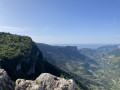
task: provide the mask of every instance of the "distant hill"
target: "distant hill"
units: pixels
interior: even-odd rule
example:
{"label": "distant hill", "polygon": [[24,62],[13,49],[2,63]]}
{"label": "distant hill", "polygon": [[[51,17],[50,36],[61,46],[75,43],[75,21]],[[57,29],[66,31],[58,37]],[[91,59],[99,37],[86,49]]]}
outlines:
{"label": "distant hill", "polygon": [[80,62],[85,64],[83,65],[89,65],[84,67],[86,68],[90,66],[90,64],[98,65],[98,64],[95,60],[91,59],[84,55],[79,53],[78,49],[76,48],[78,47],[72,46],[65,46],[67,47],[61,46],[52,46],[44,44],[38,43],[37,45],[41,51],[42,51],[46,58],[48,58],[49,62],[50,62],[57,65],[61,67],[63,66],[63,67],[69,70],[71,68],[66,67],[68,66],[65,67],[62,65],[65,64],[68,62],[73,62],[71,61],[76,62]]}
{"label": "distant hill", "polygon": [[96,50],[95,49],[83,48],[81,49],[79,49],[79,53],[85,55],[89,57],[90,56],[96,53]]}
{"label": "distant hill", "polygon": [[77,46],[78,50],[79,49],[85,48],[96,49],[100,47],[110,45],[108,44],[52,44],[52,46]]}
{"label": "distant hill", "polygon": [[72,76],[77,77],[77,78],[80,82],[81,80],[86,84],[93,88],[93,89],[104,88],[101,82],[97,80],[97,74],[94,73],[98,71],[100,67],[98,63],[97,64],[96,60],[90,58],[80,53],[76,46],[53,46],[45,44],[39,43],[37,43],[37,45],[39,48],[43,53],[45,58],[47,58],[48,61],[53,64],[56,65],[62,69],[66,71],[72,75]]}
{"label": "distant hill", "polygon": [[79,49],[79,52],[84,55],[92,55],[96,53],[108,53],[118,49],[118,45],[106,45],[108,46],[103,46],[95,49],[87,48],[85,48]]}
{"label": "distant hill", "polygon": [[103,46],[98,48],[97,51],[97,52],[102,53],[106,53],[111,52],[117,49],[118,49],[118,45],[106,45],[108,46]]}
{"label": "distant hill", "polygon": [[97,49],[87,49],[89,48],[84,49],[80,49],[79,51],[80,53],[85,55],[93,59],[98,63],[99,63],[100,67],[100,69],[95,73],[99,73],[98,76],[103,78],[98,79],[101,80],[104,85],[107,89],[116,90],[120,90],[120,84],[119,86],[120,82],[119,84],[120,80],[120,68],[119,70],[120,66],[120,47],[119,49],[118,45],[106,45],[108,46],[103,46]]}

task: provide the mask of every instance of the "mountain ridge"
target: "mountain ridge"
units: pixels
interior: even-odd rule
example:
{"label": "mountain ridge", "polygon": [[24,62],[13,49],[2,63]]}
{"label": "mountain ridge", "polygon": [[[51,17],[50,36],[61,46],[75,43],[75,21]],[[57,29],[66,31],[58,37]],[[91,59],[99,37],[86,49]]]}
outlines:
{"label": "mountain ridge", "polygon": [[88,57],[82,54],[80,54],[78,49],[76,48],[78,47],[72,46],[53,46],[45,44],[37,43],[37,45],[39,48],[43,53],[45,58],[47,58],[48,61],[53,64],[56,65],[67,72],[71,74],[75,77],[78,77],[76,78],[80,81],[81,79],[84,83],[85,84],[89,85],[88,86],[92,85],[95,86],[93,85],[97,86],[101,86],[101,83],[95,81],[93,80],[97,77],[94,76],[94,70],[98,71],[97,70],[99,65],[95,60]]}
{"label": "mountain ridge", "polygon": [[[53,65],[47,61],[46,60],[43,56],[42,52],[40,51],[36,45],[32,40],[30,37],[25,36],[21,36],[13,34],[8,33],[0,32],[0,63],[0,67],[6,70],[11,79],[15,81],[16,79],[20,78],[29,79],[33,80],[42,73],[46,73],[44,72],[50,73],[59,77],[69,78],[73,78],[73,77],[69,75],[69,74],[62,70],[57,67],[58,66]],[[80,88],[87,89],[89,88],[86,86],[74,79],[80,87]]]}

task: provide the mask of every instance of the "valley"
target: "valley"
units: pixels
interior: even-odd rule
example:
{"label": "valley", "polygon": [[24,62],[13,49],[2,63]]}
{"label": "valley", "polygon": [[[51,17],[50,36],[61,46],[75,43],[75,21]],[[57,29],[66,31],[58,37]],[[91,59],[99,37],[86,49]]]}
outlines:
{"label": "valley", "polygon": [[45,73],[49,73],[58,77],[64,78],[67,79],[71,79],[71,78],[75,81],[79,88],[79,90],[83,89],[84,90],[119,90],[120,88],[120,60],[120,50],[119,45],[109,45],[100,47],[95,49],[85,48],[79,49],[75,46],[53,46],[41,43],[35,43],[30,37],[26,36],[22,36],[8,33],[0,32],[0,68],[5,70],[6,71],[13,82],[17,80],[19,78],[31,80],[35,80],[40,74]]}
{"label": "valley", "polygon": [[82,80],[84,81],[82,82],[93,89],[97,90],[104,90],[108,89],[113,90],[118,90],[120,89],[119,80],[120,75],[119,72],[119,61],[120,63],[119,50],[118,45],[113,45],[103,46],[99,48],[95,49],[84,48],[82,49],[77,49],[77,47],[73,46],[52,46],[44,44],[38,43],[37,44],[37,45],[39,48],[44,54],[46,58],[50,58],[47,60],[53,64],[54,64],[66,71],[77,78],[79,81]]}
{"label": "valley", "polygon": [[119,49],[118,45],[107,45],[109,46],[104,46],[99,48],[95,50],[85,48],[80,50],[79,49],[80,53],[81,53],[95,60],[97,61],[95,62],[98,62],[100,66],[100,69],[96,72],[94,72],[98,75],[99,79],[100,80],[101,80],[105,87],[111,90],[118,90],[120,89],[119,80],[120,76],[118,66],[119,68],[119,64],[120,58],[119,53],[120,49]]}
{"label": "valley", "polygon": [[120,0],[0,0],[0,90],[120,90],[120,28]]}
{"label": "valley", "polygon": [[[40,74],[45,73],[49,73],[58,77],[61,77],[67,79],[73,79],[77,84],[80,90],[81,89],[85,89],[89,90],[89,87],[85,85],[84,85],[79,81],[69,74],[63,70],[62,70],[58,67],[48,62],[36,45],[32,40],[30,37],[26,36],[22,36],[8,33],[0,32],[0,68],[1,72],[0,77],[0,84],[3,83],[1,87],[3,88],[0,90],[3,90],[7,85],[8,80],[11,80],[14,82],[18,79],[20,78],[22,79],[35,80]],[[2,73],[4,71],[5,73],[5,77]],[[7,77],[6,74],[6,71],[8,75]],[[11,77],[9,79],[8,76]],[[6,88],[5,90],[9,90]],[[13,90],[11,88],[10,90]],[[6,86],[4,86],[5,84]],[[34,90],[36,90],[35,88]],[[11,83],[11,81],[10,82]]]}

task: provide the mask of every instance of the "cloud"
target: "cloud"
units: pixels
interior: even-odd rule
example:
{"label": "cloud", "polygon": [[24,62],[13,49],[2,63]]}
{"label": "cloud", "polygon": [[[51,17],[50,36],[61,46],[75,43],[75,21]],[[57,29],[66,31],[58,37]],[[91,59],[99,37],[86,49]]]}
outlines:
{"label": "cloud", "polygon": [[1,31],[8,32],[19,32],[17,31],[21,32],[19,31],[25,31],[26,29],[25,28],[15,27],[2,26],[0,26],[0,31],[3,32]]}

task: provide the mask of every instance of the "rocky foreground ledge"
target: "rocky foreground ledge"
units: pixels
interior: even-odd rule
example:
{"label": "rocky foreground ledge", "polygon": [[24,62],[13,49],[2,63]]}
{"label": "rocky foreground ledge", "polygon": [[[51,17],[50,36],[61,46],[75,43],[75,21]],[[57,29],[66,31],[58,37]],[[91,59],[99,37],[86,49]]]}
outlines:
{"label": "rocky foreground ledge", "polygon": [[78,90],[78,86],[76,84],[72,79],[68,80],[65,80],[67,79],[57,77],[48,73],[44,73],[42,74],[37,78],[35,79],[37,80],[31,81],[33,80],[18,79],[17,79],[15,83],[10,80],[10,79],[7,74],[7,73],[4,69],[0,69],[0,90]]}
{"label": "rocky foreground ledge", "polygon": [[14,90],[14,86],[15,86],[14,82],[11,81],[13,80],[10,80],[9,76],[8,76],[6,71],[4,69],[0,69],[0,90]]}

